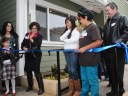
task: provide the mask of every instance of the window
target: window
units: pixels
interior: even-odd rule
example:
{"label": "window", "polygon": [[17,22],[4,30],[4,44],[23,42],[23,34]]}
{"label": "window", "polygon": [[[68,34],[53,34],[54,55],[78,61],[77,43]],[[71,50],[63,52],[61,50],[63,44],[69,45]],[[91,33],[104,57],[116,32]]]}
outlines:
{"label": "window", "polygon": [[39,33],[43,35],[43,40],[47,40],[47,34],[48,36],[47,31],[47,9],[39,6],[36,6],[36,20],[40,25],[41,28],[40,29]]}
{"label": "window", "polygon": [[68,18],[68,15],[58,11],[51,9],[49,9],[49,19],[50,33],[50,40],[53,41],[60,41],[60,39],[59,39],[63,32],[64,32],[65,26],[65,20],[67,16]]}
{"label": "window", "polygon": [[[36,6],[36,21],[40,24],[41,28],[39,32],[39,33],[43,35],[43,40],[47,40],[48,42],[48,37],[49,35],[49,40],[52,41],[60,42],[60,39],[59,39],[65,28],[65,20],[67,16],[68,18],[68,14],[63,13],[50,8],[49,7],[49,12],[47,13],[47,8],[39,7],[41,6]],[[47,14],[49,14],[49,20],[46,19],[48,19],[47,16],[48,16]],[[48,30],[47,23],[49,24],[49,28]],[[48,21],[50,22],[47,22]]]}
{"label": "window", "polygon": [[[77,14],[77,13],[72,11],[65,8],[63,8],[59,6],[46,2],[41,0],[40,2],[37,0],[38,2],[35,3],[35,12],[34,10],[30,11],[32,15],[33,17],[32,19],[36,21],[40,24],[41,28],[39,32],[39,33],[43,35],[43,44],[47,44],[45,45],[44,46],[48,45],[47,46],[57,45],[55,46],[62,46],[63,43],[60,41],[60,37],[63,33],[65,29],[65,19],[69,16],[76,16]],[[32,14],[34,11],[35,15],[33,14]],[[30,7],[34,8],[31,6],[30,6]]]}

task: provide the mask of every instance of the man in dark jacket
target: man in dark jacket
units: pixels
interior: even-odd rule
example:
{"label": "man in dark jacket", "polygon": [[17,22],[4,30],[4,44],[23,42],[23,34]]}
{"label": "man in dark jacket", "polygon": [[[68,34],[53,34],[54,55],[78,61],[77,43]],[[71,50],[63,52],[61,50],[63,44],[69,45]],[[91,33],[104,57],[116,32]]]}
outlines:
{"label": "man in dark jacket", "polygon": [[[128,39],[128,21],[125,16],[121,16],[118,12],[118,8],[116,4],[113,2],[112,2],[106,5],[106,14],[108,17],[108,18],[105,24],[104,29],[104,38],[103,36],[104,44],[105,46],[118,43],[118,42],[122,42],[126,43],[126,42]],[[108,71],[109,77],[109,81],[112,85],[111,90],[111,92],[107,93],[107,96],[122,96],[125,91],[123,85],[124,66],[125,62],[125,50],[122,48],[112,48],[105,51],[105,61],[107,65],[106,64]]]}

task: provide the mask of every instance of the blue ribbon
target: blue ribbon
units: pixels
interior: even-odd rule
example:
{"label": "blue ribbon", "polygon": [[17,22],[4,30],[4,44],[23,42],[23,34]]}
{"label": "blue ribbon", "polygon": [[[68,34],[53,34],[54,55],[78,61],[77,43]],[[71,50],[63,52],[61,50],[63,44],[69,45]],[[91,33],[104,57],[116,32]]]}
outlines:
{"label": "blue ribbon", "polygon": [[[124,48],[125,50],[125,54],[126,52],[125,56],[127,65],[128,63],[128,47],[126,46],[127,45],[122,42],[121,42],[113,45],[111,45],[107,46],[98,48],[94,48],[86,51],[87,52],[99,52],[115,47],[120,48]],[[20,50],[11,50],[11,52],[25,52],[23,53],[28,52],[58,52],[56,51],[63,52],[80,52],[78,50],[68,49],[65,50],[61,49],[56,49],[54,50],[30,50],[26,51]],[[0,48],[0,50],[5,50],[7,49]]]}
{"label": "blue ribbon", "polygon": [[87,51],[88,52],[100,52],[106,50],[110,48],[116,47],[116,44],[113,45],[105,46],[106,47],[94,48]]}

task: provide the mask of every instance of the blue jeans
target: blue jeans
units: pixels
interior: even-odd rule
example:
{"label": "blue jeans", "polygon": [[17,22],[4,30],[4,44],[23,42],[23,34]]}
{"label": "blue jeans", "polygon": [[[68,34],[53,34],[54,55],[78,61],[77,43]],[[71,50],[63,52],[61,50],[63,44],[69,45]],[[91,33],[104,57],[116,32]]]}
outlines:
{"label": "blue jeans", "polygon": [[68,66],[69,79],[71,79],[78,80],[79,78],[78,71],[77,73],[78,59],[78,53],[72,52],[64,52],[66,61]]}
{"label": "blue jeans", "polygon": [[89,93],[91,90],[91,96],[99,96],[99,89],[98,74],[98,68],[97,67],[99,66],[80,66],[81,74],[82,85],[82,89],[80,93],[80,96],[89,96],[88,92]]}

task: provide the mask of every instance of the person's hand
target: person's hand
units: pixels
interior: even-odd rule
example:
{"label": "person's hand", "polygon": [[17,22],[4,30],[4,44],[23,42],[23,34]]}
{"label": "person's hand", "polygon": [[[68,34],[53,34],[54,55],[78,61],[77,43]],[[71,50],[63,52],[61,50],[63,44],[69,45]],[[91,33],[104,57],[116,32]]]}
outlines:
{"label": "person's hand", "polygon": [[23,47],[24,52],[25,51],[28,51],[28,48],[27,47]]}
{"label": "person's hand", "polygon": [[9,54],[11,53],[8,49],[6,53]]}
{"label": "person's hand", "polygon": [[122,39],[121,38],[113,42],[115,44],[122,42]]}
{"label": "person's hand", "polygon": [[74,50],[79,50],[79,45],[78,47]]}
{"label": "person's hand", "polygon": [[76,51],[74,52],[79,53],[79,46],[73,50]]}
{"label": "person's hand", "polygon": [[79,53],[84,53],[86,51],[85,47],[83,47],[79,49]]}
{"label": "person's hand", "polygon": [[4,53],[9,54],[10,54],[10,51],[8,50],[4,50]]}
{"label": "person's hand", "polygon": [[75,28],[77,29],[77,31],[81,32],[82,30],[83,29],[79,27]]}
{"label": "person's hand", "polygon": [[4,53],[9,54],[10,54],[10,51],[8,50],[4,50]]}
{"label": "person's hand", "polygon": [[32,39],[29,40],[33,43],[35,41]]}
{"label": "person's hand", "polygon": [[33,34],[29,36],[29,39],[33,44],[34,40],[32,39],[34,36],[34,34]]}

